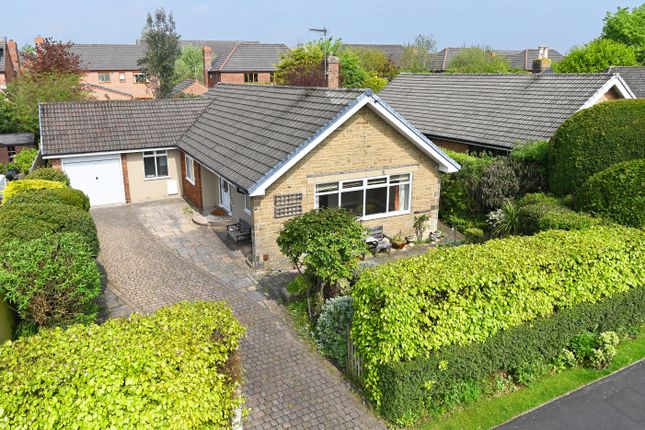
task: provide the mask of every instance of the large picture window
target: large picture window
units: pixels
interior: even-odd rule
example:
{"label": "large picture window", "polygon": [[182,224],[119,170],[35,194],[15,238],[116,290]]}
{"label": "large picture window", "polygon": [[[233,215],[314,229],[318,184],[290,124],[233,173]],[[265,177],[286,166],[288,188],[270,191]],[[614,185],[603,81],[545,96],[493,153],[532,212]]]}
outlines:
{"label": "large picture window", "polygon": [[411,175],[408,173],[379,177],[317,184],[315,192],[315,203],[317,208],[345,208],[363,218],[378,217],[408,212],[410,208],[411,184]]}
{"label": "large picture window", "polygon": [[148,151],[143,153],[144,170],[145,178],[148,179],[168,177],[168,168],[167,151],[163,150],[161,151]]}

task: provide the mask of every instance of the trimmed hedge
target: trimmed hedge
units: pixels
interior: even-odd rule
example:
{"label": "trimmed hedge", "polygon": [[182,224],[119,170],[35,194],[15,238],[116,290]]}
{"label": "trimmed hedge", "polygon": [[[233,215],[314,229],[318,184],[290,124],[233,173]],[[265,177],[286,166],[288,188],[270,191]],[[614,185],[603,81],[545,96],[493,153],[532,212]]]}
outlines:
{"label": "trimmed hedge", "polygon": [[71,205],[86,211],[90,208],[89,197],[79,190],[71,188],[53,188],[51,189],[27,189],[16,194],[9,199],[3,202],[8,205],[13,204],[34,203],[38,204],[49,203]]}
{"label": "trimmed hedge", "polygon": [[584,211],[605,216],[619,223],[635,227],[645,227],[645,158],[620,163],[591,176],[579,190],[576,194],[575,203],[577,208]]}
{"label": "trimmed hedge", "polygon": [[70,180],[67,174],[61,170],[51,167],[43,167],[36,169],[28,174],[25,179],[39,179],[55,181],[63,183],[67,186],[71,185],[70,184]]}
{"label": "trimmed hedge", "polygon": [[48,233],[55,233],[72,232],[79,233],[85,240],[94,256],[98,255],[99,245],[96,229],[93,219],[87,211],[65,204],[53,204],[49,203],[29,204],[19,204],[1,205],[0,210],[0,243],[15,239],[26,241],[39,238]]}
{"label": "trimmed hedge", "polygon": [[28,148],[22,150],[15,156],[13,161],[18,168],[22,173],[27,173],[32,166],[36,157],[38,153],[38,150],[34,148]]}
{"label": "trimmed hedge", "polygon": [[549,178],[550,191],[558,195],[565,195],[576,191],[591,176],[617,163],[634,159],[645,158],[645,146],[642,139],[645,134],[645,98],[635,100],[620,100],[601,103],[576,113],[563,122],[550,141],[549,155],[550,159]]}
{"label": "trimmed hedge", "polygon": [[33,336],[0,346],[0,427],[16,429],[49,428],[230,428],[235,409],[242,404],[237,392],[240,380],[237,349],[244,330],[225,303],[183,303],[159,310],[148,316],[134,314],[128,319],[110,319],[104,325],[74,326],[67,329],[44,330]]}
{"label": "trimmed hedge", "polygon": [[48,327],[91,322],[95,320],[97,309],[94,299],[100,294],[101,288],[100,276],[94,256],[81,236],[75,233],[65,233],[57,235],[45,235],[41,238],[24,242],[18,241],[0,242],[0,293],[17,312],[21,319],[21,329],[23,333],[30,332],[32,328]]}
{"label": "trimmed hedge", "polygon": [[403,362],[385,364],[379,367],[379,390],[382,394],[380,412],[388,419],[396,422],[411,421],[426,413],[438,414],[458,404],[460,387],[484,387],[491,376],[499,372],[514,374],[538,362],[547,363],[559,355],[566,346],[580,334],[588,331],[598,333],[610,330],[620,330],[645,323],[645,285],[640,285],[630,290],[602,299],[595,303],[582,303],[570,308],[565,308],[546,318],[540,318],[497,333],[484,341],[463,346],[454,345],[446,347],[426,358],[418,358]]}
{"label": "trimmed hedge", "polygon": [[582,231],[568,231],[552,230],[531,236],[489,241],[481,245],[467,245],[433,250],[421,256],[398,261],[366,270],[353,288],[355,314],[352,329],[352,336],[365,363],[365,386],[370,398],[379,406],[381,397],[378,372],[380,365],[418,357],[454,344],[461,345],[483,341],[497,332],[536,318],[550,315],[556,310],[584,302],[591,302],[641,284],[645,281],[645,231],[620,227],[599,227]]}
{"label": "trimmed hedge", "polygon": [[30,189],[42,189],[63,188],[67,187],[63,183],[59,182],[39,179],[23,179],[9,182],[3,191],[3,202],[10,199],[17,194]]}

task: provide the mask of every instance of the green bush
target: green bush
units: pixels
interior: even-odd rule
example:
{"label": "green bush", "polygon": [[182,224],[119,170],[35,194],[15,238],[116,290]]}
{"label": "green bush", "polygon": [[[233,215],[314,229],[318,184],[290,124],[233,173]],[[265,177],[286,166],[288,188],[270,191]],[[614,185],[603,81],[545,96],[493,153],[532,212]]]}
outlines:
{"label": "green bush", "polygon": [[[537,166],[539,169],[546,169],[547,164],[548,163],[549,143],[547,140],[541,141],[531,142],[518,145],[512,150],[510,154],[511,158],[524,164]],[[546,170],[541,173],[546,173]]]}
{"label": "green bush", "polygon": [[605,216],[619,223],[635,227],[645,227],[645,158],[617,164],[591,176],[578,191],[575,198],[575,204],[577,209]]}
{"label": "green bush", "polygon": [[15,156],[13,161],[18,168],[20,172],[25,173],[29,172],[29,170],[33,164],[38,152],[38,150],[34,148],[30,148],[28,149],[24,149],[19,152]]}
{"label": "green bush", "polygon": [[620,227],[599,227],[582,231],[566,231],[552,230],[531,236],[489,241],[481,245],[470,245],[432,250],[421,256],[397,261],[366,270],[353,288],[355,314],[352,329],[352,336],[365,364],[365,384],[368,394],[378,405],[380,401],[377,369],[379,365],[415,358],[450,345],[462,345],[483,341],[497,332],[583,302],[592,302],[642,284],[645,277],[645,231]]}
{"label": "green bush", "polygon": [[[539,375],[545,363],[560,361],[562,368],[574,365],[576,361],[569,350],[571,342],[584,331],[597,333],[609,330],[620,330],[645,323],[645,286],[641,284],[630,290],[601,299],[594,303],[587,302],[564,308],[550,316],[533,320],[497,333],[480,343],[447,346],[429,355],[405,361],[386,363],[379,367],[379,390],[382,394],[380,412],[388,419],[395,422],[409,422],[425,414],[437,415],[458,405],[465,386],[472,393],[472,387],[486,387],[494,374],[509,373],[516,382],[522,381],[527,382]],[[563,351],[569,351],[570,358],[563,357]]]}
{"label": "green bush", "polygon": [[345,369],[347,352],[348,330],[353,318],[353,298],[349,295],[328,299],[325,303],[324,308],[317,321],[314,336],[319,347],[322,353],[336,363],[341,369]]}
{"label": "green bush", "polygon": [[567,230],[580,230],[603,224],[605,221],[599,218],[595,218],[586,213],[576,212],[562,205],[561,200],[556,197],[540,193],[526,195],[518,201],[519,211],[519,233],[524,234],[532,234],[542,231],[554,229]]}
{"label": "green bush", "polygon": [[558,195],[565,195],[576,191],[591,176],[615,164],[629,160],[645,158],[645,146],[642,139],[645,134],[645,99],[620,100],[601,103],[577,113],[566,120],[555,133],[550,142],[549,155],[550,159],[549,174],[549,186],[551,191]]}
{"label": "green bush", "polygon": [[4,202],[6,204],[44,203],[65,204],[73,206],[88,211],[90,207],[89,198],[82,191],[71,188],[53,188],[51,189],[28,189],[20,192]]}
{"label": "green bush", "polygon": [[22,321],[23,327],[49,327],[94,321],[97,309],[94,299],[99,295],[101,288],[100,277],[94,256],[80,235],[75,233],[64,233],[57,235],[46,235],[34,240],[23,242],[17,240],[0,243],[0,293],[17,312]]}
{"label": "green bush", "polygon": [[134,314],[128,319],[112,319],[101,325],[73,326],[65,330],[57,329],[40,331],[37,335],[0,346],[0,427],[16,429],[51,428],[165,428],[180,429],[231,428],[231,419],[242,401],[237,394],[240,379],[237,349],[244,331],[228,306],[221,302],[212,303],[198,302],[173,305],[146,316]]}
{"label": "green bush", "polygon": [[98,255],[99,245],[95,224],[91,216],[87,211],[65,204],[38,203],[12,204],[0,206],[0,242],[9,241],[15,239],[26,241],[39,238],[48,233],[57,233],[70,232],[79,233],[85,240],[94,256]]}
{"label": "green bush", "polygon": [[616,346],[619,342],[619,338],[617,334],[611,331],[600,333],[595,333],[587,331],[574,338],[563,352],[564,356],[569,350],[575,359],[576,363],[587,367],[591,367],[600,369],[606,367],[611,361],[616,353]]}
{"label": "green bush", "polygon": [[479,228],[469,228],[464,231],[465,239],[467,243],[480,243],[484,242],[485,238],[485,236],[483,230]]}
{"label": "green bush", "polygon": [[61,182],[68,186],[70,185],[70,180],[66,173],[59,169],[51,167],[43,167],[36,169],[28,174],[25,179],[40,179]]}
{"label": "green bush", "polygon": [[61,182],[37,179],[25,179],[23,180],[17,180],[9,182],[3,191],[3,202],[10,199],[15,195],[30,189],[48,189],[65,188],[66,186]]}

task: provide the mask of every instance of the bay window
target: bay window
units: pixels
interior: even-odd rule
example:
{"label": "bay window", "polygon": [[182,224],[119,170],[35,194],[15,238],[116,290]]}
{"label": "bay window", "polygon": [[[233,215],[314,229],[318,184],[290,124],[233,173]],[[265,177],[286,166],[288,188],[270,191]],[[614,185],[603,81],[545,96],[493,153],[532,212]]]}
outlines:
{"label": "bay window", "polygon": [[408,212],[410,208],[411,184],[411,175],[407,173],[372,178],[358,179],[317,184],[315,191],[315,204],[317,208],[344,208],[363,218],[378,217]]}

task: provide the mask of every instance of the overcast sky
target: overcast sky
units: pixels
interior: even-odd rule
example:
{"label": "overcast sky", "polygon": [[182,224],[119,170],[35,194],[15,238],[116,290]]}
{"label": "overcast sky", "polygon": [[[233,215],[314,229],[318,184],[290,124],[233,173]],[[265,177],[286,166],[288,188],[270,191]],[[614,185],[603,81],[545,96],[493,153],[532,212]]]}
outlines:
{"label": "overcast sky", "polygon": [[209,39],[254,40],[285,43],[291,46],[315,38],[308,28],[327,26],[334,37],[341,37],[345,42],[364,43],[407,43],[420,33],[434,35],[439,46],[487,45],[499,49],[520,49],[545,45],[565,52],[573,45],[584,43],[599,35],[606,12],[621,6],[636,7],[641,1],[579,0],[381,0],[262,0],[215,1],[195,0],[64,0],[60,1],[0,0],[0,35],[17,40],[18,44],[33,43],[33,37],[38,34],[79,43],[133,43],[139,37],[147,13],[161,6],[174,13],[179,34],[185,39]]}

